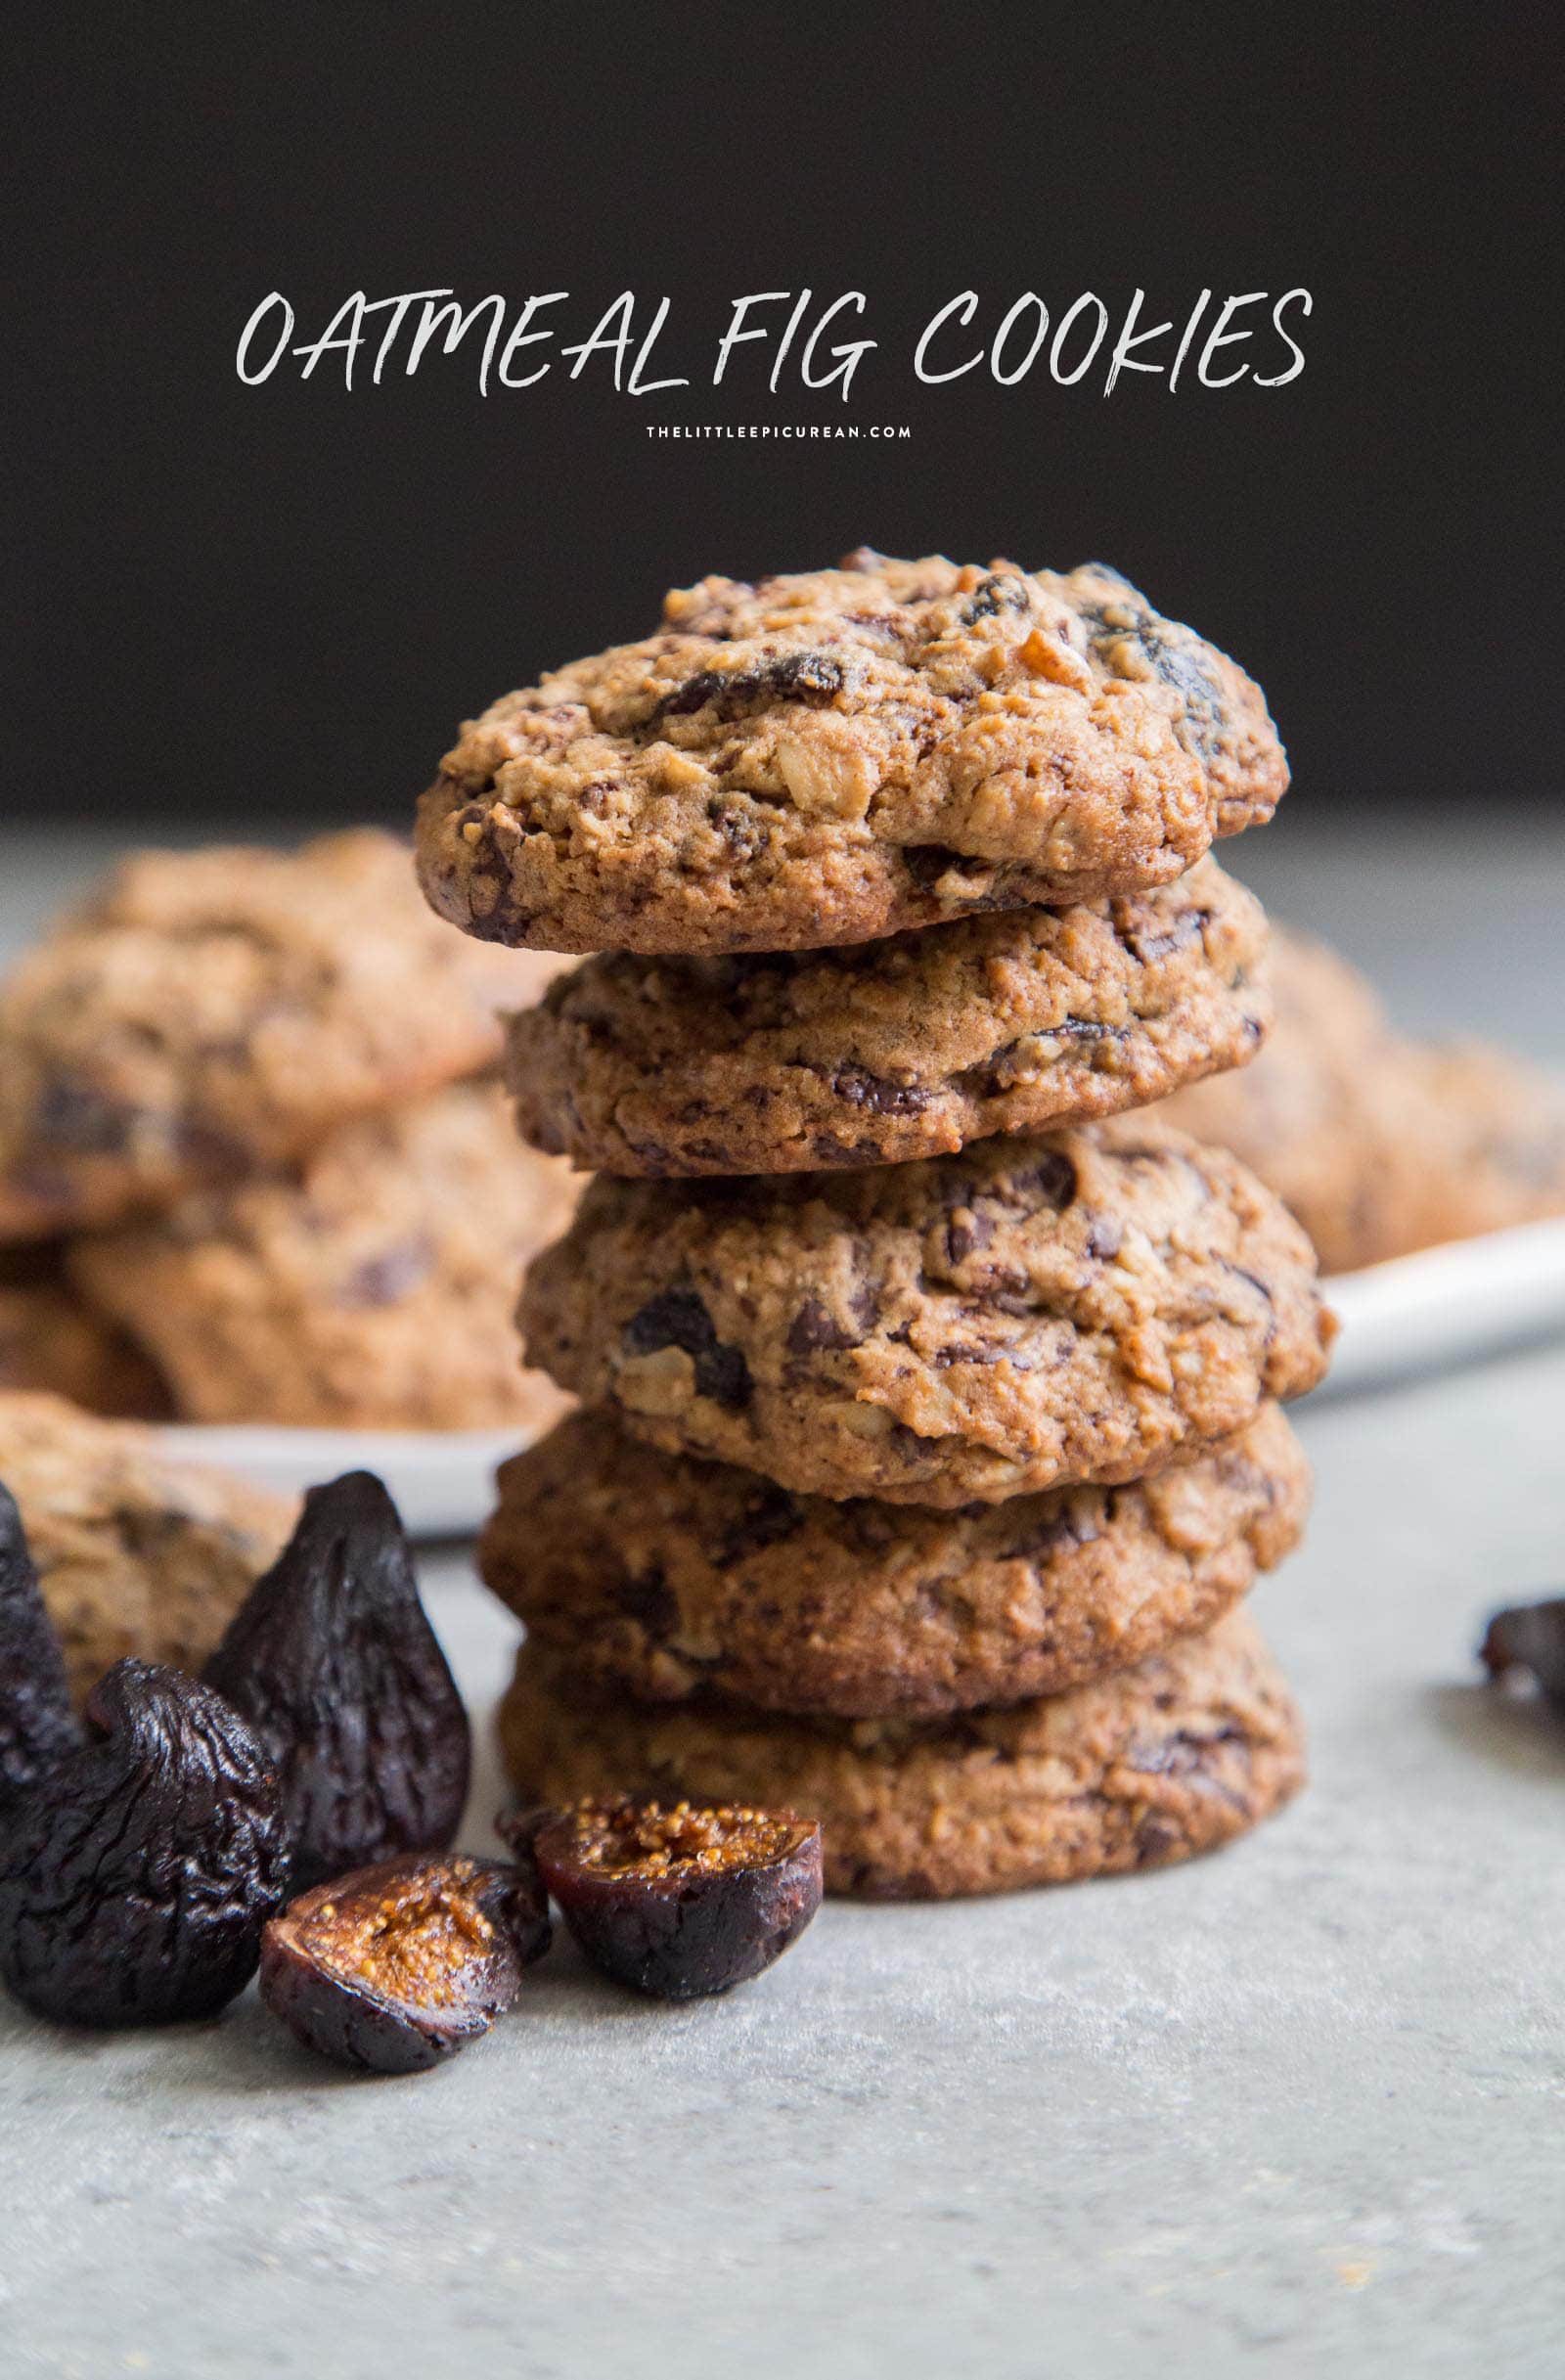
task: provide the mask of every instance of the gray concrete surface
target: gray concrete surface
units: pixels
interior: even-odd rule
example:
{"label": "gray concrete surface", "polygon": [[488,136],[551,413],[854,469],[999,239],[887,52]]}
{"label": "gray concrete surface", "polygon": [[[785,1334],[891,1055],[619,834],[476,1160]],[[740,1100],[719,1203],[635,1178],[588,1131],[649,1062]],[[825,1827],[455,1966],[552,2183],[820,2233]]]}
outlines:
{"label": "gray concrete surface", "polygon": [[[167,2038],[66,2040],[12,2012],[0,2017],[0,2334],[8,2372],[352,2379],[385,2372],[872,2374],[1132,2375],[1557,2374],[1565,2313],[1562,2210],[1565,1731],[1478,1686],[1470,1649],[1487,1606],[1565,1571],[1564,1350],[1301,1418],[1320,1476],[1312,1540],[1260,1602],[1313,1725],[1315,1783],[1293,1810],[1236,1849],[1184,1871],[960,1908],[830,1908],[770,1977],[727,2001],[671,2012],[622,1999],[560,1954],[537,1972],[520,2012],[445,2074],[383,2086],[337,2079],[297,2052],[250,1997],[219,2024]],[[480,1709],[503,1678],[509,1634],[453,1559],[430,1567],[431,1600]]]}
{"label": "gray concrete surface", "polygon": [[[1310,1543],[1259,1600],[1313,1726],[1315,1782],[1294,1809],[1241,1846],[1190,1868],[1051,1894],[931,1909],[827,1908],[789,1959],[732,2000],[674,2011],[642,2006],[592,1982],[566,1951],[535,1973],[521,2010],[446,2073],[404,2083],[360,2084],[306,2061],[248,1996],[220,2023],[163,2038],[71,2039],[0,2011],[0,2370],[25,2376],[341,2380],[395,2373],[871,2375],[1225,2380],[1231,2374],[1552,2377],[1564,2338],[1565,1729],[1479,1685],[1471,1647],[1491,1605],[1565,1582],[1565,1347],[1299,1415],[1319,1478]],[[1279,905],[1383,953],[1404,1009],[1431,1023],[1461,1007],[1543,1050],[1558,1027],[1558,918],[1565,853],[1558,837],[1476,898],[1454,861],[1381,854],[1377,893],[1324,850],[1248,870]],[[455,1553],[428,1564],[430,1602],[480,1715],[503,1681],[510,1632]],[[23,878],[13,854],[0,898],[14,920]],[[1439,939],[1448,915],[1462,922],[1461,962]],[[492,1774],[475,1795],[475,1821],[500,1796]]]}

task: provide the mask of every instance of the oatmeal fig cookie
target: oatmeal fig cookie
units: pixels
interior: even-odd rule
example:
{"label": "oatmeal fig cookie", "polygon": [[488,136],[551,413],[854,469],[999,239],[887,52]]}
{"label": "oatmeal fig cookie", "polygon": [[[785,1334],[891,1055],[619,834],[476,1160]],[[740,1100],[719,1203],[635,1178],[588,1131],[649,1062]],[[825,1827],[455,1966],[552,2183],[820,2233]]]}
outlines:
{"label": "oatmeal fig cookie", "polygon": [[192,1420],[429,1429],[541,1425],[557,1417],[564,1402],[547,1379],[523,1372],[510,1313],[526,1257],[567,1223],[577,1192],[566,1167],[520,1145],[498,1083],[459,1084],[407,1107],[343,1126],[293,1168],[257,1176],[229,1190],[196,1193],[148,1223],[72,1242],[70,1268],[84,1294],[151,1352],[170,1385],[180,1414]]}
{"label": "oatmeal fig cookie", "polygon": [[1206,859],[1173,885],[1057,911],[1031,909],[970,919],[844,950],[683,961],[611,954],[589,960],[510,1023],[510,1074],[522,1134],[584,1169],[646,1177],[762,1173],[907,1161],[959,1149],[975,1139],[1089,1120],[1157,1100],[1180,1084],[1250,1059],[1270,1023],[1264,914],[1254,898]]}
{"label": "oatmeal fig cookie", "polygon": [[1231,1156],[1133,1117],[1074,1131],[975,1144],[958,1155],[896,1167],[671,1186],[596,1177],[567,1235],[531,1266],[519,1314],[528,1359],[588,1404],[612,1407],[632,1433],[661,1448],[739,1463],[797,1491],[950,1507],[1076,1483],[1128,1481],[1247,1425],[1264,1400],[1303,1393],[1322,1375],[1333,1326],[1319,1298],[1312,1248],[1281,1203]]}
{"label": "oatmeal fig cookie", "polygon": [[62,1636],[72,1691],[78,1702],[109,1668],[126,1655],[198,1674],[256,1578],[275,1561],[296,1518],[296,1504],[214,1468],[166,1456],[154,1433],[133,1423],[97,1420],[53,1396],[0,1393],[0,1479],[18,1503],[51,1618]]}
{"label": "oatmeal fig cookie", "polygon": [[1391,1254],[1565,1214],[1565,1098],[1556,1079],[1478,1040],[1407,1049],[1407,1081],[1391,1084],[1387,1114],[1403,1126],[1402,1201],[1391,1232]]}
{"label": "oatmeal fig cookie", "polygon": [[658,633],[551,672],[468,723],[420,808],[419,862],[427,896],[442,915],[482,939],[552,949],[706,955],[854,943],[983,910],[1070,903],[1166,883],[1191,866],[1214,840],[1269,818],[1288,782],[1284,757],[1259,687],[1189,629],[1161,617],[1122,576],[1096,563],[1064,574],[885,558],[864,549],[833,569],[741,582],[716,576],[666,596]]}
{"label": "oatmeal fig cookie", "polygon": [[90,1412],[112,1417],[163,1418],[170,1411],[167,1391],[151,1364],[116,1327],[89,1310],[67,1283],[58,1248],[40,1244],[0,1248],[0,1392],[40,1391],[61,1396]]}
{"label": "oatmeal fig cookie", "polygon": [[789,1809],[822,1823],[828,1892],[883,1899],[938,1899],[1062,1882],[1176,1862],[1232,1840],[1279,1808],[1305,1780],[1303,1727],[1280,1673],[1247,1614],[1234,1611],[1204,1635],[1185,1637],[1131,1669],[1015,1708],[936,1720],[783,1719],[715,1697],[663,1709],[598,1691],[574,1677],[551,1648],[524,1643],[499,1716],[505,1761],[522,1800],[551,1803],[626,1792]]}
{"label": "oatmeal fig cookie", "polygon": [[1192,1460],[1130,1485],[1051,1491],[952,1512],[793,1495],[736,1467],[664,1455],[628,1439],[607,1414],[577,1414],[500,1469],[500,1504],[479,1544],[478,1568],[489,1587],[582,1677],[648,1702],[679,1702],[715,1690],[768,1709],[860,1717],[926,1714],[1031,1699],[1136,1663],[1178,1636],[1207,1629],[1297,1545],[1307,1514],[1311,1477],[1303,1453],[1277,1407],[1266,1405],[1248,1428]]}
{"label": "oatmeal fig cookie", "polygon": [[14,967],[0,985],[0,1238],[22,1239],[96,1226],[300,1154],[341,1120],[385,1107],[492,1063],[500,1054],[497,1010],[535,998],[553,970],[545,963],[479,949],[433,918],[418,894],[408,850],[392,836],[369,829],[324,836],[295,852],[225,847],[133,854]]}
{"label": "oatmeal fig cookie", "polygon": [[1349,1271],[1438,1243],[1565,1213],[1565,1098],[1550,1077],[1476,1040],[1425,1045],[1397,1031],[1371,984],[1335,951],[1287,927],[1274,929],[1276,1030],[1246,1076],[1183,1088],[1157,1112],[1186,1131],[1232,1148],[1281,1196],[1312,1237],[1326,1272]]}

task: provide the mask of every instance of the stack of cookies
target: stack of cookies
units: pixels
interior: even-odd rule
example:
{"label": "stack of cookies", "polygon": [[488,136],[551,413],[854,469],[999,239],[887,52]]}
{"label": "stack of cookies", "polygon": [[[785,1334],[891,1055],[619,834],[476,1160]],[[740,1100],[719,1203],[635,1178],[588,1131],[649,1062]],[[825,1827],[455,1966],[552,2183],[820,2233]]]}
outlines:
{"label": "stack of cookies", "polygon": [[0,986],[0,1389],[52,1390],[104,1414],[172,1415],[193,1421],[435,1428],[517,1426],[552,1416],[564,1403],[545,1379],[523,1376],[505,1310],[525,1256],[562,1228],[575,1199],[568,1168],[518,1144],[499,1078],[501,1010],[536,996],[553,970],[548,961],[480,947],[430,916],[396,838],[369,830],[325,836],[293,852],[239,847],[136,854],[23,956]]}
{"label": "stack of cookies", "polygon": [[483,939],[598,953],[513,1024],[512,1075],[524,1136],[597,1173],[565,1236],[532,1265],[520,1311],[527,1355],[584,1407],[506,1467],[480,1566],[529,1629],[501,1723],[516,1787],[539,1800],[624,1790],[790,1806],[823,1819],[831,1887],[899,1898],[977,1892],[1160,1863],[1222,1843],[1275,1808],[1301,1780],[1299,1721],[1239,1598],[1300,1535],[1309,1478],[1278,1403],[1319,1379],[1330,1335],[1303,1232],[1236,1159],[1129,1112],[1252,1055],[1268,1025],[1262,916],[1206,855],[1212,840],[1271,815],[1286,771],[1260,691],[1231,663],[1098,566],[1062,576],[855,555],[838,570],[675,593],[657,636],[557,672],[470,726],[422,808],[421,874],[435,908]]}

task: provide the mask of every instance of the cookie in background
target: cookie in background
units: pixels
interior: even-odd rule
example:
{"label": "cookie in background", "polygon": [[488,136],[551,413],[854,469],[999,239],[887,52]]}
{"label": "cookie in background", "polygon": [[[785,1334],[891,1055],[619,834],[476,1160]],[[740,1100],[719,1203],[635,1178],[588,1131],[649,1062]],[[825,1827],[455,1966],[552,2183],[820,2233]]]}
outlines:
{"label": "cookie in background", "polygon": [[103,1225],[297,1157],[347,1118],[380,1111],[495,1063],[501,1050],[497,1011],[536,997],[554,969],[549,964],[487,951],[438,921],[418,894],[407,850],[393,835],[365,828],[321,837],[292,852],[243,846],[131,853],[15,964],[0,984],[0,1239],[24,1240]]}
{"label": "cookie in background", "polygon": [[1347,1272],[1430,1246],[1565,1213],[1565,1091],[1546,1074],[1483,1042],[1423,1043],[1397,1031],[1371,983],[1329,946],[1288,927],[1274,926],[1271,968],[1276,1019],[1264,1049],[1249,1067],[1181,1089],[1156,1109],[1157,1117],[1234,1151],[1281,1197],[1311,1235],[1326,1273]]}
{"label": "cookie in background", "polygon": [[419,894],[406,846],[368,828],[323,836],[291,852],[241,846],[129,854],[0,981],[0,1386],[54,1391],[101,1414],[208,1421],[463,1430],[553,1418],[561,1401],[541,1378],[524,1378],[504,1317],[527,1254],[564,1226],[573,1199],[564,1167],[518,1146],[501,1093],[483,1078],[501,1055],[503,1013],[538,998],[559,963],[531,953],[489,950],[436,919]]}
{"label": "cookie in background", "polygon": [[562,1411],[566,1400],[539,1371],[523,1371],[511,1316],[526,1260],[567,1226],[579,1189],[562,1160],[543,1156],[518,1141],[504,1091],[494,1082],[456,1084],[418,1102],[345,1124],[295,1165],[250,1176],[229,1190],[198,1192],[145,1222],[71,1242],[69,1272],[85,1297],[152,1355],[183,1417],[198,1422],[431,1430],[544,1426]]}
{"label": "cookie in background", "polygon": [[72,1690],[78,1702],[107,1670],[126,1655],[199,1672],[255,1579],[273,1562],[294,1524],[295,1503],[210,1467],[168,1456],[150,1427],[91,1417],[56,1396],[0,1392],[0,1480],[17,1503],[51,1618],[61,1637]]}
{"label": "cookie in background", "polygon": [[41,1243],[0,1248],[0,1392],[38,1391],[55,1394],[89,1412],[111,1417],[162,1418],[172,1412],[167,1389],[149,1359],[108,1319],[95,1313],[69,1284],[58,1245]]}

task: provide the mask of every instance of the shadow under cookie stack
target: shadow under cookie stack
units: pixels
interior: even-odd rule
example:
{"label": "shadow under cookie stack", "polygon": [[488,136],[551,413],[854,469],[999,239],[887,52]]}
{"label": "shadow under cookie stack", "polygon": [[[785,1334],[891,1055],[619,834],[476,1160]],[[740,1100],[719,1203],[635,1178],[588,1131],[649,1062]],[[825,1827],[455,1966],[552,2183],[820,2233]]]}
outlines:
{"label": "shadow under cookie stack", "polygon": [[596,953],[512,1024],[511,1076],[524,1137],[595,1173],[570,1231],[529,1270],[520,1316],[527,1356],[583,1406],[506,1467],[480,1568],[528,1630],[501,1719],[508,1768],[529,1800],[634,1792],[791,1808],[823,1821],[828,1888],[898,1899],[967,1894],[1144,1866],[1216,1847],[1277,1808],[1303,1778],[1299,1719],[1240,1598],[1299,1539],[1310,1483],[1279,1404],[1320,1378],[1330,1335],[1305,1235],[1239,1161],[1133,1111],[1253,1054],[1269,1022],[1260,908],[1206,856],[1211,840],[1270,816],[1287,774],[1260,691],[1229,660],[1096,565],[1063,576],[856,555],[837,570],[674,593],[659,635],[557,672],[469,726],[421,811],[421,875],[435,907],[484,939]]}

